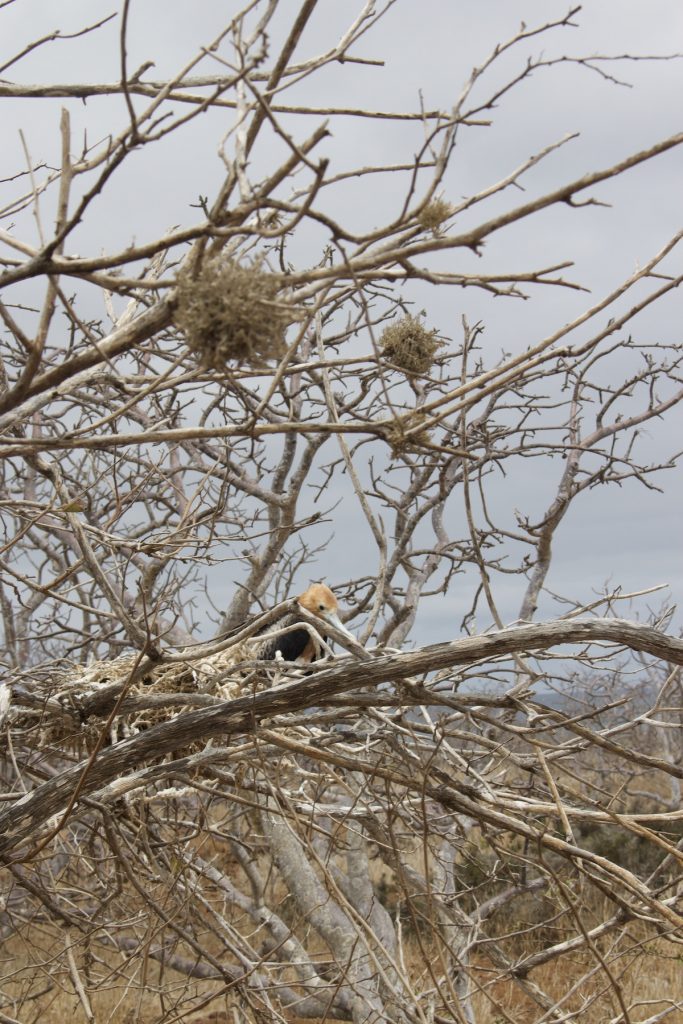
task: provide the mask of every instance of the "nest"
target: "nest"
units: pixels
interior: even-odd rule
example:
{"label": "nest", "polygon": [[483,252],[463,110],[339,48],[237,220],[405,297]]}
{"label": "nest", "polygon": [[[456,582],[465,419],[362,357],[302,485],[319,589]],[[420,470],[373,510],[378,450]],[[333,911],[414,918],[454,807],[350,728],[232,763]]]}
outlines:
{"label": "nest", "polygon": [[384,358],[409,375],[421,375],[428,374],[435,361],[436,354],[445,343],[437,337],[436,329],[429,330],[415,317],[408,315],[386,327],[380,338],[381,353]]}
{"label": "nest", "polygon": [[[257,689],[264,689],[273,685],[272,673],[266,669],[262,672],[251,671],[247,661],[253,658],[253,642],[245,641],[226,650],[202,659],[155,667],[133,683],[127,691],[121,712],[112,725],[110,739],[113,743],[193,708],[180,702],[169,706],[130,710],[136,699],[165,694],[208,694],[220,700],[231,700]],[[58,704],[70,714],[50,714],[46,711],[41,717],[41,739],[43,743],[82,742],[88,747],[96,740],[119,692],[128,682],[138,660],[137,655],[127,654],[113,660],[96,662],[52,681],[46,694],[53,708]],[[98,690],[103,692],[102,706],[98,707]]]}
{"label": "nest", "polygon": [[453,206],[442,198],[438,198],[431,201],[425,205],[418,215],[417,220],[422,229],[437,232],[440,226],[453,212]]}
{"label": "nest", "polygon": [[174,323],[183,334],[190,349],[197,354],[201,367],[224,371],[228,363],[262,368],[269,360],[282,358],[286,350],[285,334],[289,324],[300,318],[295,308],[281,296],[282,278],[262,268],[259,262],[248,265],[241,265],[221,255],[204,261],[199,272],[192,266],[181,269],[177,281]]}

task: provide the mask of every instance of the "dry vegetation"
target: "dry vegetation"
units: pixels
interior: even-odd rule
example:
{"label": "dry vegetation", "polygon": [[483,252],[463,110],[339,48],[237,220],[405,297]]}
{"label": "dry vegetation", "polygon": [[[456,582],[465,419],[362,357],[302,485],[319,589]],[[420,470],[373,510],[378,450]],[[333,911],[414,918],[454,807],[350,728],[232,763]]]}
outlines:
{"label": "dry vegetation", "polygon": [[189,347],[196,353],[203,368],[210,368],[224,374],[230,364],[251,367],[262,367],[266,362],[281,358],[286,352],[285,336],[287,328],[296,317],[291,307],[280,294],[283,282],[278,276],[255,265],[241,266],[235,262],[217,257],[203,262],[198,274],[191,264],[179,273],[175,293],[174,322],[185,338]]}
{"label": "dry vegetation", "polygon": [[[121,74],[111,81],[25,83],[35,61],[62,37],[43,35],[4,60],[0,100],[28,104],[62,102],[58,161],[22,147],[23,164],[6,176],[0,235],[0,612],[4,628],[0,826],[0,1024],[350,1021],[356,1024],[672,1024],[683,1022],[683,679],[683,643],[649,576],[627,594],[616,581],[597,594],[579,580],[570,596],[554,593],[557,554],[565,521],[616,492],[623,517],[636,487],[666,491],[678,466],[683,356],[675,316],[648,322],[682,283],[678,229],[601,295],[566,277],[572,232],[553,234],[553,262],[533,261],[538,214],[591,220],[636,167],[645,175],[661,153],[676,158],[683,134],[662,138],[573,178],[552,156],[569,140],[553,141],[461,196],[469,133],[505,131],[504,101],[556,72],[614,86],[616,62],[542,49],[571,31],[579,9],[498,40],[443,109],[375,110],[348,107],[355,74],[382,74],[383,24],[395,5],[360,4],[336,37],[315,0],[292,5],[263,0],[228,11],[222,31],[162,81],[149,62],[133,69],[135,5],[125,1],[117,21],[83,25],[72,46],[113,48]],[[253,640],[293,604],[332,536],[341,614],[358,643],[331,629],[332,654],[310,666],[255,662]],[[136,222],[126,245],[106,244],[106,224],[121,220],[118,177],[134,167],[140,185],[168,180],[200,119],[221,162],[221,182],[176,210],[167,233]],[[531,300],[550,289],[558,297],[547,334],[529,320],[494,345],[460,308],[445,326],[433,312],[442,294]],[[404,161],[372,164],[343,144],[347,126],[405,138]],[[510,269],[486,243],[521,228],[527,247]],[[444,627],[436,642],[414,646],[425,606]],[[314,103],[317,83],[341,82],[337,106]],[[630,543],[645,549],[657,527],[633,522]],[[0,20],[29,4],[0,2]],[[346,191],[360,187],[368,222]],[[596,548],[588,517],[580,543]]]}
{"label": "dry vegetation", "polygon": [[443,347],[443,341],[437,338],[435,329],[429,330],[415,317],[408,315],[384,328],[380,341],[382,356],[395,366],[411,375],[426,375],[430,373],[439,349]]}

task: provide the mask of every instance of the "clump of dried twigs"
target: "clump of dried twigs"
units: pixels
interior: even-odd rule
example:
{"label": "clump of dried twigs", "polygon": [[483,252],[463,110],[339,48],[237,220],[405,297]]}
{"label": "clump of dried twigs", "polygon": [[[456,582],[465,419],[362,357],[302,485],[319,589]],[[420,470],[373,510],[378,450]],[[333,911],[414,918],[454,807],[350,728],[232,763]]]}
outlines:
{"label": "clump of dried twigs", "polygon": [[[130,685],[130,679],[139,659],[135,654],[126,654],[114,659],[99,661],[48,681],[44,694],[46,703],[40,715],[42,743],[59,743],[67,737],[81,740],[97,736],[102,725],[96,716],[109,711],[109,704],[91,707],[94,717],[88,717],[89,702],[109,687],[111,695],[108,703],[113,704],[121,689],[125,689],[128,700],[122,706],[116,725],[122,725],[125,735],[172,718],[183,709],[183,705],[154,705],[154,697],[171,694],[200,693],[212,695],[222,700],[231,700],[241,695],[247,675],[239,665],[252,656],[252,649],[247,641],[223,651],[197,660],[156,666]],[[74,721],[56,711],[60,708],[65,710],[78,708],[82,729],[74,728]],[[150,697],[149,707],[136,708],[135,697]],[[250,679],[250,686],[271,684]]]}
{"label": "clump of dried twigs", "polygon": [[298,318],[295,308],[282,296],[282,278],[264,269],[258,261],[246,266],[219,255],[204,262],[199,273],[193,265],[182,269],[178,275],[174,323],[183,333],[190,349],[198,354],[201,366],[221,371],[230,363],[260,367],[269,360],[280,358],[286,350],[285,335],[287,327]]}
{"label": "clump of dried twigs", "polygon": [[408,374],[414,375],[427,374],[433,365],[436,354],[444,344],[438,337],[435,329],[428,330],[418,319],[409,314],[390,325],[383,331],[380,340],[381,353],[384,358]]}

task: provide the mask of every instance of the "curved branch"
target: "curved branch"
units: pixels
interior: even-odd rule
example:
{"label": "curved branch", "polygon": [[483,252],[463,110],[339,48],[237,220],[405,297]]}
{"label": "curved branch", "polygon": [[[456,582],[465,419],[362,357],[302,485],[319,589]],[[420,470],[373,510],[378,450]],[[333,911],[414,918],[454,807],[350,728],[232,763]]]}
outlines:
{"label": "curved branch", "polygon": [[[512,653],[545,650],[562,645],[605,642],[648,654],[679,665],[683,664],[683,641],[647,626],[617,619],[559,620],[533,625],[516,626],[483,635],[425,647],[416,651],[395,655],[382,655],[367,663],[346,657],[333,667],[313,673],[305,679],[178,716],[102,752],[88,770],[88,775],[80,791],[84,798],[147,760],[158,757],[202,739],[254,731],[263,719],[317,705],[325,698],[356,689],[406,679],[414,675],[502,657]],[[0,856],[4,856],[67,806],[75,787],[80,783],[85,765],[80,764],[66,770],[16,802],[0,816]],[[673,766],[656,758],[647,761],[671,771]],[[146,660],[138,669],[144,673],[152,664]]]}

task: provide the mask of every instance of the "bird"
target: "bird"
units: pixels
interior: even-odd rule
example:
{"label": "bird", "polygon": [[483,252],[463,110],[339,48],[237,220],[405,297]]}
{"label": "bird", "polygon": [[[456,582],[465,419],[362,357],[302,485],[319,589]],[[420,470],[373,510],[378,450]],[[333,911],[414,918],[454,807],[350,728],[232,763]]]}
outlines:
{"label": "bird", "polygon": [[[321,656],[320,648],[294,609],[263,628],[262,633],[269,634],[286,629],[291,625],[292,629],[277,636],[264,639],[256,649],[255,656],[260,660],[281,660],[303,664],[309,664]],[[330,624],[351,639],[355,639],[341,622],[338,613],[338,603],[333,591],[324,583],[315,583],[297,598],[298,605],[321,620]],[[320,630],[321,639],[326,640],[325,634]]]}

